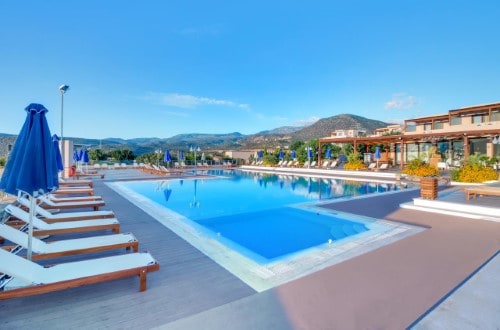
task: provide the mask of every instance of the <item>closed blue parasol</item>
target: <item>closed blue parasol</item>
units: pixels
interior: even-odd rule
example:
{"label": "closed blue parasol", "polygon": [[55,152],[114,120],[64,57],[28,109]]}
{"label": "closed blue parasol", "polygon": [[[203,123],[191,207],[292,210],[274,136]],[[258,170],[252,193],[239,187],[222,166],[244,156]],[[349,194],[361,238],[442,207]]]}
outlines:
{"label": "closed blue parasol", "polygon": [[296,159],[297,158],[296,153],[296,152],[294,149],[291,154],[291,157],[292,159]]}
{"label": "closed blue parasol", "polygon": [[76,164],[77,168],[80,169],[80,162],[82,158],[83,152],[82,154],[81,149],[77,150],[75,149],[73,153],[73,159]]}
{"label": "closed blue parasol", "polygon": [[73,159],[76,163],[77,162],[80,160],[79,152],[78,150],[74,150],[73,153]]}
{"label": "closed blue parasol", "polygon": [[263,151],[261,150],[262,151],[258,151],[258,158],[261,159],[263,158]]}
{"label": "closed blue parasol", "polygon": [[172,161],[172,157],[169,151],[170,150],[165,150],[164,158],[164,162],[168,163]]}
{"label": "closed blue parasol", "polygon": [[284,159],[284,154],[283,150],[280,150],[279,155],[279,159],[282,160]]}
{"label": "closed blue parasol", "polygon": [[326,154],[325,158],[330,159],[331,157],[331,150],[329,147],[326,152]]}
{"label": "closed blue parasol", "polygon": [[89,161],[89,157],[88,150],[85,146],[83,149],[82,147],[82,154],[81,161],[84,163],[88,163]]}
{"label": "closed blue parasol", "polygon": [[308,151],[308,158],[313,159],[313,152],[312,148],[309,148]]}
{"label": "closed blue parasol", "polygon": [[374,158],[375,158],[377,163],[377,167],[378,167],[378,163],[381,158],[381,154],[380,149],[379,147],[376,147]]}
{"label": "closed blue parasol", "polygon": [[62,160],[59,143],[60,139],[55,133],[52,137],[52,141],[53,141],[56,163],[58,171],[62,171],[64,170],[64,166]]}
{"label": "closed blue parasol", "polygon": [[32,248],[33,225],[32,220],[34,215],[36,202],[35,199],[41,194],[45,194],[55,190],[59,187],[58,178],[58,172],[54,147],[52,139],[45,115],[48,111],[42,104],[31,104],[24,109],[27,113],[27,117],[17,139],[3,173],[0,183],[0,188],[6,192],[15,195],[22,192],[27,193],[30,197],[30,201],[28,247],[27,257],[31,260]]}

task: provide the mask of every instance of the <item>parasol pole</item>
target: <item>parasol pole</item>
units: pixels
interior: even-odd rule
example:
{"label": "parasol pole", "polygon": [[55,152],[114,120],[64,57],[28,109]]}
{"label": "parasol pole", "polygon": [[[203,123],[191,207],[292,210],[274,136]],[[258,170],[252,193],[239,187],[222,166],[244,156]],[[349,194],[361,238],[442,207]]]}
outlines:
{"label": "parasol pole", "polygon": [[33,220],[36,204],[35,192],[32,193],[34,194],[30,195],[29,194],[30,200],[29,220],[28,227],[28,244],[27,255],[27,259],[30,260],[32,259],[32,247],[33,227]]}

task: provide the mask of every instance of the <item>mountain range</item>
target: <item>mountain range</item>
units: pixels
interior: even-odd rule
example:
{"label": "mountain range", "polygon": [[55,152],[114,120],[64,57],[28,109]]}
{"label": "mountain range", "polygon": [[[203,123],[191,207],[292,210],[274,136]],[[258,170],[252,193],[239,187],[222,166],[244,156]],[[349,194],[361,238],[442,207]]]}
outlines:
{"label": "mountain range", "polygon": [[[123,139],[119,138],[89,139],[74,137],[64,137],[79,145],[89,145],[93,147],[100,147],[105,150],[129,148],[136,155],[152,152],[157,149],[187,150],[191,146],[195,145],[205,150],[243,150],[267,147],[269,148],[288,145],[297,140],[305,141],[330,136],[332,131],[343,129],[350,129],[363,130],[370,134],[377,128],[387,127],[388,123],[350,114],[342,114],[321,119],[311,125],[303,127],[296,127],[288,126],[246,135],[236,132],[221,134],[203,134],[193,133],[176,135],[168,138],[145,138]],[[9,135],[0,133],[0,137]]]}

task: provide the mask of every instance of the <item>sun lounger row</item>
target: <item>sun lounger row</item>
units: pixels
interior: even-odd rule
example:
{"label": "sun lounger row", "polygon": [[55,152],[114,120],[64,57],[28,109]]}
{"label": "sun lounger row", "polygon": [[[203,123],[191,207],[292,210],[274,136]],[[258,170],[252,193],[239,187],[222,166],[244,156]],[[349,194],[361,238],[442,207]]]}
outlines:
{"label": "sun lounger row", "polygon": [[[71,197],[78,201],[70,201],[66,198],[61,201],[52,201],[51,198],[62,199],[52,196],[41,196],[42,204],[34,206],[36,215],[32,217],[33,235],[31,242],[32,260],[27,260],[19,252],[28,249],[29,236],[25,231],[30,221],[30,215],[27,210],[31,203],[25,196],[20,195],[17,200],[18,205],[10,204],[5,207],[5,212],[8,216],[0,224],[0,237],[14,245],[0,247],[0,300],[38,294],[131,276],[140,276],[140,291],[146,290],[146,276],[148,272],[159,270],[159,265],[149,253],[138,253],[138,240],[130,233],[120,233],[120,224],[112,211],[96,211],[61,213],[53,213],[48,209],[41,206],[54,203],[54,208],[80,208],[88,203],[104,203],[99,196],[87,197]],[[112,256],[104,258],[91,259],[59,264],[46,268],[33,261],[37,260],[105,251],[123,249],[132,250],[133,253]],[[86,233],[109,230],[114,234],[59,240],[53,240],[61,234]],[[46,242],[39,237],[49,235],[51,242]]]}
{"label": "sun lounger row", "polygon": [[144,172],[157,175],[167,175],[178,174],[182,174],[185,173],[181,170],[177,169],[170,169],[164,166],[160,165],[159,166],[150,164],[146,164],[140,168]]}

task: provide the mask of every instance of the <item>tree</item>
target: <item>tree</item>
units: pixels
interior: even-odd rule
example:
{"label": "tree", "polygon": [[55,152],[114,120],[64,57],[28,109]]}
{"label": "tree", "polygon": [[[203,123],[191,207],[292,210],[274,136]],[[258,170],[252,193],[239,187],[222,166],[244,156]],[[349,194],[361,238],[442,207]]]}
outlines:
{"label": "tree", "polygon": [[105,159],[105,155],[101,149],[90,149],[89,152],[89,156],[90,160],[97,161],[103,160]]}

